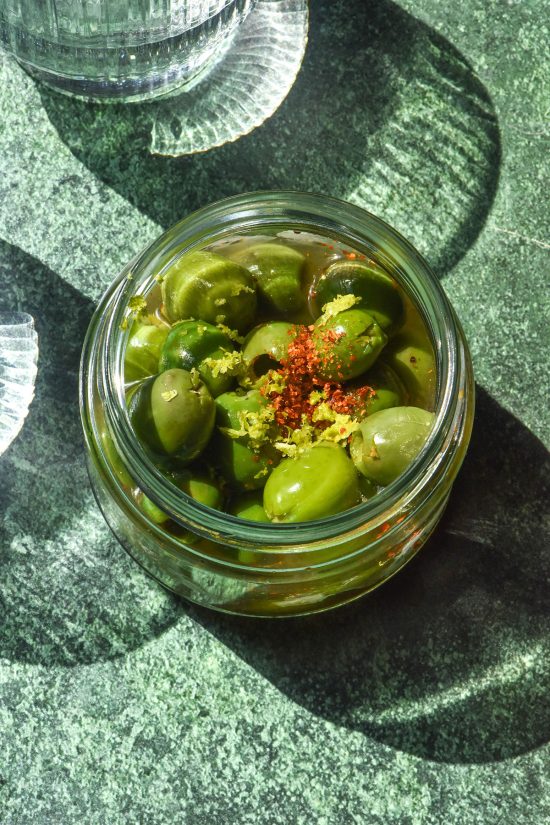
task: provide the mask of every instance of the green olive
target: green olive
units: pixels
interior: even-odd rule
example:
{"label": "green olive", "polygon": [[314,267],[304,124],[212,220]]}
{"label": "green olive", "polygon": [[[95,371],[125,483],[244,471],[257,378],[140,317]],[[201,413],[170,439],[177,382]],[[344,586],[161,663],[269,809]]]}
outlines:
{"label": "green olive", "polygon": [[174,456],[182,463],[187,463],[200,454],[210,439],[214,424],[215,412],[214,401],[206,387],[199,377],[181,369],[171,369],[145,380],[131,397],[129,404],[129,415],[133,428],[140,440],[158,454]]}
{"label": "green olive", "polygon": [[361,423],[360,429],[353,434],[350,446],[350,453],[357,470],[367,478],[379,485],[386,486],[402,474],[422,449],[433,427],[434,414],[417,407],[393,407],[372,414]]}
{"label": "green olive", "polygon": [[[192,498],[204,505],[216,509],[221,509],[223,502],[223,497],[217,483],[206,474],[187,470],[167,473],[167,477],[176,486]],[[169,520],[169,516],[148,497],[143,492],[140,497],[140,507],[151,520],[158,524],[163,524]]]}
{"label": "green olive", "polygon": [[257,299],[254,279],[247,269],[232,261],[215,253],[201,250],[188,253],[176,260],[164,275],[161,288],[165,315],[171,323],[184,319],[195,318],[214,324],[221,323],[240,332],[246,331],[254,321],[256,311]]}
{"label": "green olive", "polygon": [[169,327],[134,322],[126,348],[124,362],[124,378],[127,383],[143,379],[157,373],[160,353],[169,331]]}
{"label": "green olive", "polygon": [[269,518],[276,522],[297,522],[323,518],[347,509],[359,503],[360,495],[357,474],[352,463],[342,448],[334,444],[317,444],[296,458],[285,458],[272,473],[267,481],[264,491],[264,508]]}
{"label": "green olive", "polygon": [[401,333],[393,340],[384,353],[384,360],[394,371],[405,386],[410,398],[410,403],[429,409],[433,408],[436,386],[436,372],[433,352],[427,340],[419,335]]}
{"label": "green olive", "polygon": [[247,413],[252,414],[252,419],[259,421],[258,415],[268,404],[267,399],[257,390],[252,390],[246,393],[230,392],[220,395],[216,400],[216,430],[212,440],[211,456],[217,464],[223,476],[231,487],[237,490],[262,488],[273,466],[277,463],[278,453],[269,443],[257,445],[246,432],[240,436],[234,437],[225,431],[229,429],[235,433],[243,430],[242,416]]}
{"label": "green olive", "polygon": [[284,322],[273,322],[260,325],[251,331],[244,341],[242,353],[246,376],[253,381],[257,380],[271,369],[279,369],[282,361],[288,358],[288,348],[296,334],[296,327],[292,324]]}
{"label": "green olive", "polygon": [[379,491],[379,487],[371,480],[360,474],[358,474],[358,483],[361,495],[364,500],[368,500],[374,497]]}
{"label": "green olive", "polygon": [[247,248],[236,256],[235,260],[250,271],[256,279],[258,290],[270,307],[281,313],[291,313],[300,310],[305,302],[302,286],[302,277],[305,261],[305,256],[297,250],[281,244],[269,242],[256,244]]}
{"label": "green olive", "polygon": [[156,524],[160,525],[165,523],[170,520],[170,517],[147,496],[142,492],[139,501],[139,506],[146,516],[148,518]]}
{"label": "green olive", "polygon": [[229,510],[229,513],[244,520],[260,522],[269,522],[270,520],[263,506],[263,500],[262,493],[258,491],[251,491],[240,496],[232,500]]}
{"label": "green olive", "polygon": [[185,470],[172,473],[169,476],[175,485],[189,496],[204,505],[213,509],[221,509],[223,504],[223,497],[218,483],[210,476],[206,473],[194,470],[190,468]]}
{"label": "green olive", "polygon": [[360,307],[366,309],[382,329],[388,332],[393,331],[403,322],[404,306],[397,284],[375,262],[347,261],[336,261],[325,270],[310,290],[310,301],[315,317],[321,314],[323,306],[333,300],[339,295],[352,294],[361,299]]}
{"label": "green olive", "polygon": [[201,321],[186,320],[175,323],[170,330],[162,348],[158,365],[159,371],[174,368],[179,368],[190,370],[196,368],[213,397],[230,390],[235,382],[234,377],[227,372],[218,372],[204,359],[212,359],[221,363],[224,357],[235,350],[234,345],[229,337],[214,325]]}
{"label": "green olive", "polygon": [[358,419],[362,419],[380,410],[404,405],[408,399],[406,391],[402,383],[398,378],[394,371],[379,359],[373,367],[357,381],[347,389],[354,394],[358,400],[358,404],[353,415]]}
{"label": "green olive", "polygon": [[316,354],[319,359],[318,376],[324,380],[331,381],[339,381],[348,380],[362,374],[371,367],[387,342],[387,336],[368,312],[362,309],[350,309],[339,313],[325,322],[323,318],[318,319],[314,326],[313,338]]}
{"label": "green olive", "polygon": [[119,454],[116,449],[110,433],[106,430],[102,430],[100,435],[105,457],[117,479],[124,487],[131,488],[135,487],[135,482],[129,474]]}

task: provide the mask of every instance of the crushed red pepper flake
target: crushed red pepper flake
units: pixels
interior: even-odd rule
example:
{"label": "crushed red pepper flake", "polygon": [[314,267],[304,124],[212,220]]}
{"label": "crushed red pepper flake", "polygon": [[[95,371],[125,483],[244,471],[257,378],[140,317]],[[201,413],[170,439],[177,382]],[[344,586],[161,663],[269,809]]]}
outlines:
{"label": "crushed red pepper flake", "polygon": [[[351,392],[344,389],[341,382],[326,381],[319,376],[319,368],[322,363],[330,363],[334,361],[333,345],[342,336],[329,329],[317,338],[317,346],[313,339],[314,325],[307,325],[288,332],[293,336],[288,348],[288,357],[281,362],[281,367],[275,371],[281,378],[282,390],[272,390],[268,382],[261,390],[268,398],[274,413],[275,423],[281,428],[296,430],[302,426],[304,418],[317,429],[324,430],[330,425],[326,420],[314,420],[313,415],[318,402],[312,403],[311,396],[314,392],[319,393],[319,400],[325,401],[335,413],[353,416],[364,404],[366,399],[375,393],[369,385],[355,389]],[[317,348],[319,339],[322,343],[321,354]],[[346,430],[342,428],[339,433],[344,434]]]}

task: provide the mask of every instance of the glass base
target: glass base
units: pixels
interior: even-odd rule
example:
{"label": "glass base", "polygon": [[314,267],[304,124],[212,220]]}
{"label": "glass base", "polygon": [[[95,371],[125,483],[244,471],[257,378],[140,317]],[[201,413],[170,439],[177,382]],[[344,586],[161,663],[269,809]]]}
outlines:
{"label": "glass base", "polygon": [[309,18],[307,0],[257,0],[253,9],[236,33],[232,44],[223,58],[219,60],[200,84],[182,87],[163,97],[149,110],[152,120],[150,151],[156,155],[175,157],[203,152],[236,140],[257,128],[276,112],[292,88],[303,61],[307,43]]}
{"label": "glass base", "polygon": [[19,59],[19,63],[30,76],[54,90],[65,95],[93,102],[111,103],[132,102],[138,103],[168,98],[176,94],[190,91],[208,76],[212,71],[224,58],[234,42],[235,32],[227,40],[203,65],[200,70],[189,77],[187,66],[183,68],[176,67],[168,72],[143,78],[129,78],[122,81],[105,79],[97,80],[68,76],[50,72]]}

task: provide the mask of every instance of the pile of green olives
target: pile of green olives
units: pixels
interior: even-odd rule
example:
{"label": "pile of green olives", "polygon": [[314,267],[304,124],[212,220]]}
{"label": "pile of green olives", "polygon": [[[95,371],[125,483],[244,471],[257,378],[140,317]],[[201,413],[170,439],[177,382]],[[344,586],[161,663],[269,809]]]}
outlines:
{"label": "pile of green olives", "polygon": [[[241,236],[181,255],[158,275],[138,315],[130,311],[124,365],[128,417],[136,436],[164,475],[184,493],[204,505],[248,521],[289,523],[326,518],[367,500],[398,478],[418,455],[430,433],[434,419],[435,376],[434,355],[426,328],[410,299],[379,263],[324,238],[287,232],[282,236]],[[168,516],[142,493],[136,493],[140,506],[150,519],[169,528]]]}

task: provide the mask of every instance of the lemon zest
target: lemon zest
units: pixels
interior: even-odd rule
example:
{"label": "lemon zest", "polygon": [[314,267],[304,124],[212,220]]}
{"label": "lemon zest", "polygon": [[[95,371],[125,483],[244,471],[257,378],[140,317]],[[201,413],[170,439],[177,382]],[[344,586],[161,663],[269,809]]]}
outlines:
{"label": "lemon zest", "polygon": [[327,396],[324,390],[315,390],[310,393],[309,397],[309,401],[312,406],[316,405],[320,402],[325,400]]}
{"label": "lemon zest", "polygon": [[222,356],[217,358],[211,357],[206,357],[202,363],[210,369],[213,377],[216,378],[220,375],[238,375],[242,366],[242,353],[239,351],[227,352]]}
{"label": "lemon zest", "polygon": [[350,309],[357,304],[361,302],[362,299],[352,294],[344,295],[339,294],[331,301],[322,306],[322,314],[318,322],[322,325],[325,325],[328,321],[342,312]]}
{"label": "lemon zest", "polygon": [[277,371],[272,369],[259,379],[256,386],[261,389],[262,393],[267,397],[273,393],[280,394],[282,393],[286,386],[286,382],[284,376]]}
{"label": "lemon zest", "polygon": [[231,292],[231,297],[236,297],[243,293],[249,293],[253,294],[255,291],[255,289],[251,287],[244,284],[237,284],[232,287]]}
{"label": "lemon zest", "polygon": [[198,389],[202,381],[200,373],[197,368],[193,367],[190,371],[191,383],[194,389]]}
{"label": "lemon zest", "polygon": [[285,437],[278,440],[274,445],[276,449],[284,455],[291,458],[296,458],[314,445],[318,436],[317,432],[307,419],[303,414],[300,428],[290,430]]}
{"label": "lemon zest", "polygon": [[258,411],[251,411],[243,410],[238,413],[239,428],[223,427],[219,428],[221,432],[233,439],[244,438],[248,438],[250,445],[253,449],[258,449],[270,440],[271,431],[274,418],[274,411],[267,406]]}
{"label": "lemon zest", "polygon": [[131,296],[128,302],[129,313],[122,321],[119,328],[124,331],[128,328],[129,321],[133,318],[136,319],[145,314],[147,310],[147,301],[142,295]]}
{"label": "lemon zest", "polygon": [[217,328],[221,330],[229,339],[242,345],[245,339],[244,336],[239,335],[237,331],[231,329],[221,322],[216,324]]}
{"label": "lemon zest", "polygon": [[140,295],[136,295],[131,297],[128,302],[128,307],[131,313],[133,313],[136,317],[141,314],[146,312],[147,307],[147,303],[146,298]]}
{"label": "lemon zest", "polygon": [[316,422],[321,421],[326,421],[331,422],[327,428],[317,431],[318,435],[317,441],[329,441],[336,442],[347,440],[351,434],[359,429],[359,423],[349,415],[336,412],[332,409],[328,403],[322,401],[314,410],[312,414],[312,421]]}

